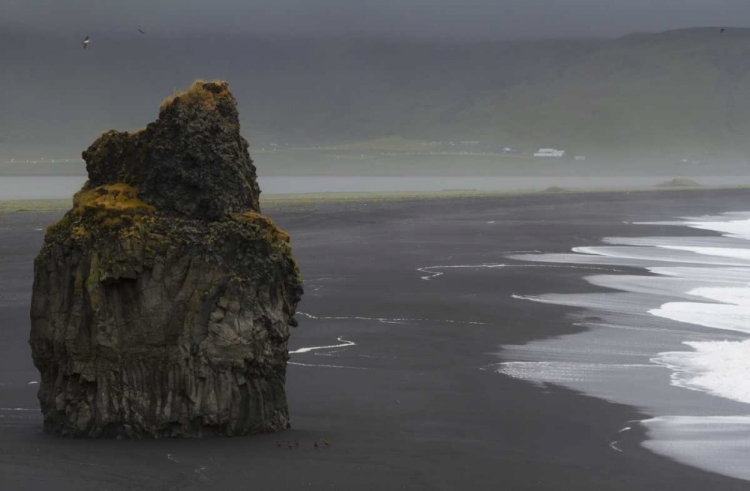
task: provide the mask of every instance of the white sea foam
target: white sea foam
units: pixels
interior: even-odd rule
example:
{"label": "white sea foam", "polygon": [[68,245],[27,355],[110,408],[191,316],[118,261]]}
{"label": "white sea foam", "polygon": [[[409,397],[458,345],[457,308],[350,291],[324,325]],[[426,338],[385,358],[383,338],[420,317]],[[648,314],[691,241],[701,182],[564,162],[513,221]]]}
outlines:
{"label": "white sea foam", "polygon": [[669,245],[678,246],[694,246],[717,247],[730,247],[732,246],[743,247],[747,245],[747,240],[736,238],[729,238],[725,236],[716,237],[714,236],[701,237],[681,236],[674,237],[664,236],[654,236],[652,237],[607,237],[601,240],[604,243],[609,245],[653,247]]}
{"label": "white sea foam", "polygon": [[417,271],[428,274],[425,276],[421,276],[422,280],[428,281],[443,275],[445,273],[435,270],[456,269],[470,269],[493,268],[502,268],[508,266],[505,264],[476,264],[474,265],[443,265],[429,266],[417,268]]}
{"label": "white sea foam", "polygon": [[750,283],[750,269],[746,268],[717,268],[695,267],[686,266],[684,267],[650,267],[646,269],[654,274],[662,276],[677,277],[696,281],[705,282],[738,283],[744,285]]}
{"label": "white sea foam", "polygon": [[[719,266],[745,266],[750,267],[750,251],[743,249],[738,249],[680,246],[641,247],[637,246],[598,246],[594,247],[576,247],[572,249],[576,253],[588,255],[601,256],[620,259],[634,259],[645,263],[652,262],[700,264]],[[701,254],[707,257],[699,258],[695,257],[695,253]],[[668,251],[683,251],[688,254],[670,252]]]}
{"label": "white sea foam", "polygon": [[520,300],[526,300],[555,305],[583,308],[604,312],[625,314],[638,313],[643,312],[643,306],[650,303],[654,304],[654,296],[646,294],[622,292],[615,293],[573,294],[546,294],[535,296],[528,296],[512,295],[512,298]]}
{"label": "white sea foam", "polygon": [[660,248],[667,249],[692,252],[703,255],[715,257],[722,257],[746,260],[750,260],[750,249],[739,248],[717,247],[680,246],[672,245],[661,245]]}
{"label": "white sea foam", "polygon": [[747,307],[747,314],[750,321],[750,288],[746,287],[703,287],[692,290],[690,294],[719,302],[728,303]]}
{"label": "white sea foam", "polygon": [[614,441],[610,443],[609,446],[612,450],[622,453],[622,451],[617,445],[618,441]]}
{"label": "white sea foam", "polygon": [[487,323],[476,321],[468,321],[448,319],[420,318],[387,318],[377,317],[355,316],[319,316],[305,312],[298,311],[297,314],[301,315],[314,320],[323,320],[344,321],[348,320],[359,321],[374,321],[386,324],[401,324],[424,323],[442,323],[455,324],[478,325],[488,325]]}
{"label": "white sea foam", "polygon": [[747,219],[743,220],[715,221],[693,221],[682,224],[693,228],[720,232],[729,237],[740,238],[750,240],[750,220]]}
{"label": "white sea foam", "polygon": [[511,298],[518,300],[526,300],[535,302],[546,303],[550,303],[544,299],[537,296],[533,296],[521,295],[513,294],[512,293]]}
{"label": "white sea foam", "polygon": [[[653,225],[685,226],[722,233],[724,237],[657,237],[604,239],[605,245],[574,248],[572,254],[515,255],[513,259],[544,263],[593,264],[642,267],[650,272],[651,276],[605,274],[585,278],[592,285],[618,290],[614,293],[546,294],[513,297],[523,300],[585,308],[608,319],[628,319],[634,323],[623,322],[622,329],[634,331],[634,337],[614,337],[615,341],[631,343],[648,351],[648,343],[655,342],[646,360],[652,365],[640,365],[637,354],[605,356],[597,341],[610,339],[597,328],[586,333],[530,343],[523,347],[506,347],[503,363],[496,368],[500,373],[540,384],[557,383],[601,397],[636,405],[658,414],[682,414],[655,418],[644,422],[651,438],[643,446],[690,465],[737,478],[750,480],[750,416],[724,416],[735,412],[750,414],[750,405],[744,412],[741,404],[750,404],[750,322],[750,228],[748,213],[717,217],[702,217],[679,222],[660,222]],[[648,367],[668,367],[672,388],[668,394],[656,373],[632,370]],[[682,323],[682,330],[643,316],[646,312],[656,317]],[[702,392],[727,400],[719,405],[714,398],[693,395],[679,388]],[[686,351],[675,351],[674,340],[686,345]]]}
{"label": "white sea foam", "polygon": [[306,367],[321,368],[346,369],[355,370],[370,370],[366,367],[358,367],[337,365],[321,364],[310,364],[294,362],[289,361],[288,364],[293,365]]}
{"label": "white sea foam", "polygon": [[750,333],[750,324],[748,324],[748,306],[742,306],[723,304],[697,303],[691,302],[671,302],[663,305],[659,308],[649,310],[650,313],[656,316],[676,321],[718,329]]}
{"label": "white sea foam", "polygon": [[686,342],[694,351],[663,352],[653,359],[654,362],[666,366],[674,371],[672,378],[673,385],[689,389],[703,391],[718,396],[750,404],[750,340],[737,341]]}
{"label": "white sea foam", "polygon": [[651,314],[676,321],[700,325],[713,328],[750,333],[750,287],[703,287],[691,290],[688,294],[723,303],[670,302],[663,305],[659,308],[650,310]]}
{"label": "white sea foam", "polygon": [[348,347],[357,345],[354,342],[343,339],[343,336],[336,339],[342,344],[311,347],[306,347],[298,349],[293,351],[289,351],[289,354],[299,354],[306,353],[311,351],[320,350],[324,350],[338,348]]}
{"label": "white sea foam", "polygon": [[633,293],[652,295],[666,295],[688,299],[694,296],[688,293],[702,283],[691,278],[671,277],[656,277],[640,275],[596,275],[585,278],[592,285]]}

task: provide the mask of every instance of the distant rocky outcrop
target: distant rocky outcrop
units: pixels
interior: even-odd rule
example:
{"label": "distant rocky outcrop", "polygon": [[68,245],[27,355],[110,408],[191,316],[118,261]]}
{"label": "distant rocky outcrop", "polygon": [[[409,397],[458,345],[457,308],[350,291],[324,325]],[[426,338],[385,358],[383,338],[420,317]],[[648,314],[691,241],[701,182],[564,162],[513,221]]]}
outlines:
{"label": "distant rocky outcrop", "polygon": [[44,245],[35,262],[30,341],[34,363],[42,375],[38,394],[47,432],[86,437],[198,437],[208,435],[241,435],[286,429],[290,424],[285,389],[289,331],[302,290],[300,274],[291,253],[289,237],[260,213],[258,184],[246,141],[240,136],[236,102],[225,82],[196,82],[188,91],[164,101],[157,120],[136,133],[110,131],[103,134],[83,154],[90,177],[64,218],[47,230]]}
{"label": "distant rocky outcrop", "polygon": [[554,185],[545,189],[544,192],[549,193],[562,193],[568,191],[564,188],[559,186]]}
{"label": "distant rocky outcrop", "polygon": [[680,188],[695,187],[699,187],[700,185],[699,183],[693,180],[685,178],[676,178],[671,180],[663,182],[657,184],[656,187],[665,188]]}

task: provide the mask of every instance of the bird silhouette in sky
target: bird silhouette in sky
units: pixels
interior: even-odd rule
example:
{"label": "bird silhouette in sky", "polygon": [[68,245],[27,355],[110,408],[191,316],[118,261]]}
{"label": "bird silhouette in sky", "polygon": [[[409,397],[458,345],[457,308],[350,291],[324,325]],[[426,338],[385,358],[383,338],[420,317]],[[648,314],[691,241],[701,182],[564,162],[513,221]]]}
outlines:
{"label": "bird silhouette in sky", "polygon": [[142,29],[138,28],[138,30],[140,33],[145,35],[146,34]]}
{"label": "bird silhouette in sky", "polygon": [[723,34],[725,32],[725,28],[721,28],[720,32]]}
{"label": "bird silhouette in sky", "polygon": [[84,49],[86,49],[90,41],[89,36],[86,36],[84,40],[82,41],[82,45]]}

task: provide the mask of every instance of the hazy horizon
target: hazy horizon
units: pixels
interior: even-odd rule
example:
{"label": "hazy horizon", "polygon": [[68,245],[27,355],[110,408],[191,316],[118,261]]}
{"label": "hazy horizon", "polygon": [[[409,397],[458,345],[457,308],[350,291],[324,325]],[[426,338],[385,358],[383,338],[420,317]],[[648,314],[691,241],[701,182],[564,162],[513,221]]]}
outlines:
{"label": "hazy horizon", "polygon": [[91,36],[102,37],[132,33],[139,28],[151,34],[174,35],[224,33],[303,37],[308,36],[318,37],[359,35],[370,37],[394,39],[415,38],[429,40],[491,40],[607,37],[614,38],[634,32],[656,32],[698,26],[739,27],[750,24],[750,14],[743,0],[718,0],[707,6],[703,0],[610,0],[605,3],[598,0],[575,0],[564,2],[552,0],[463,0],[362,0],[355,2],[340,0],[257,0],[251,3],[238,0],[217,0],[209,3],[199,0],[165,0],[158,2],[135,0],[125,3],[105,3],[93,0],[72,0],[64,3],[51,0],[7,0],[0,9],[0,30],[33,33],[50,32],[65,33],[75,37]]}
{"label": "hazy horizon", "polygon": [[[330,146],[389,138],[408,140],[410,149],[431,141],[476,140],[495,150],[508,146],[530,155],[535,148],[559,147],[574,155],[598,156],[609,162],[625,162],[633,156],[654,156],[670,161],[736,161],[750,150],[750,93],[745,78],[749,76],[750,28],[750,14],[740,0],[722,0],[707,8],[700,0],[612,1],[495,0],[363,0],[355,3],[338,0],[220,0],[210,3],[195,0],[133,1],[126,4],[96,1],[9,0],[0,7],[0,76],[0,108],[0,161],[75,158],[104,130],[133,131],[155,119],[160,100],[198,79],[226,79],[239,103],[242,131],[255,153],[273,143],[307,147]],[[337,156],[293,156],[300,166],[328,168]],[[423,160],[405,159],[403,165],[433,166]],[[85,51],[80,44],[86,35],[92,40]]]}

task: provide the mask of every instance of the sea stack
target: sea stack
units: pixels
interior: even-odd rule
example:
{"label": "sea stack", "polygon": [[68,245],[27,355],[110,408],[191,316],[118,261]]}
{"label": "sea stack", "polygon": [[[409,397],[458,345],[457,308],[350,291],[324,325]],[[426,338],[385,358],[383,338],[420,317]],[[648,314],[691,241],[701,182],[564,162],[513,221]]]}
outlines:
{"label": "sea stack", "polygon": [[78,437],[198,437],[212,435],[234,436],[276,431],[290,427],[285,385],[288,354],[287,343],[302,290],[301,276],[291,253],[290,237],[260,213],[258,183],[246,140],[240,136],[236,101],[225,82],[197,82],[185,92],[167,99],[161,106],[158,119],[135,133],[112,131],[104,133],[83,154],[90,179],[74,197],[72,210],[47,230],[44,245],[35,262],[30,337],[33,361],[42,375],[38,394],[47,432]]}

